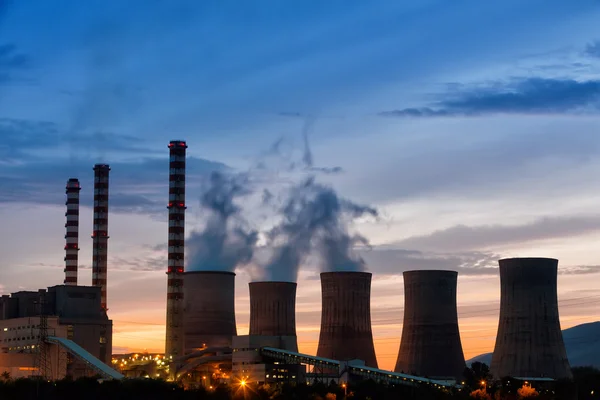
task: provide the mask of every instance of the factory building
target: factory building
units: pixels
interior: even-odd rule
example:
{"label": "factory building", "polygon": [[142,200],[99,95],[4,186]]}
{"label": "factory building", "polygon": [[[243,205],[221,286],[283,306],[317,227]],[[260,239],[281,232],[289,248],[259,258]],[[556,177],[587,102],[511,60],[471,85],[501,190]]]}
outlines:
{"label": "factory building", "polygon": [[242,381],[255,384],[298,383],[306,381],[306,366],[299,364],[288,364],[266,360],[259,354],[259,349],[263,347],[282,348],[289,348],[296,344],[295,340],[290,340],[291,336],[267,336],[245,335],[243,336],[234,336],[232,344],[233,349],[232,358],[232,380],[233,384]]}
{"label": "factory building", "polygon": [[374,347],[371,325],[370,306],[371,273],[361,272],[327,272],[321,273],[322,299],[322,310],[321,325],[317,356],[341,361],[358,360],[364,361],[366,366],[377,368],[377,362]]}
{"label": "factory building", "polygon": [[[37,291],[22,291],[0,297],[0,341],[2,348],[0,355],[0,369],[24,372],[17,374],[23,376],[34,375],[34,367],[40,344],[40,328],[41,314],[44,314],[47,321],[47,335],[69,339],[76,343],[104,363],[110,366],[112,349],[112,324],[101,307],[101,288],[95,287],[60,285]],[[55,376],[61,363],[65,373],[75,377],[87,374],[85,365],[71,359],[65,354],[61,354],[59,349],[55,347],[56,357],[50,357],[50,362],[56,365],[53,369]]]}
{"label": "factory building", "polygon": [[459,333],[457,307],[457,272],[452,271],[428,270],[404,271],[404,297],[405,295],[403,330],[395,372],[399,372],[438,379],[445,379],[452,378],[461,380],[466,366]]}
{"label": "factory building", "polygon": [[546,378],[560,379],[564,378],[571,379],[572,375],[560,327],[557,294],[557,282],[558,260],[547,258],[512,258],[499,260],[501,288],[500,313],[498,329],[491,365],[491,371],[496,378],[513,377]]}

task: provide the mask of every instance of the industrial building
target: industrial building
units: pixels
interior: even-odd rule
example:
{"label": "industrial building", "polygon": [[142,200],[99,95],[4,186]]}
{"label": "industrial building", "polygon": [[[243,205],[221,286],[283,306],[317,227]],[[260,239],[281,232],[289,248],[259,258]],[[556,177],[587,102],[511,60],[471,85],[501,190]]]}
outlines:
{"label": "industrial building", "polygon": [[462,379],[463,373],[466,366],[459,333],[457,306],[457,272],[453,271],[434,270],[404,271],[404,294],[405,298],[403,327],[399,353],[394,372],[400,372],[437,379]]}
{"label": "industrial building", "polygon": [[560,327],[557,293],[558,260],[549,258],[511,258],[499,260],[501,291],[499,325],[491,365],[491,371],[496,378],[511,377],[525,377],[536,378],[571,379],[572,375]]}
{"label": "industrial building", "polygon": [[318,357],[343,361],[359,359],[364,361],[366,366],[377,368],[377,362],[374,347],[371,325],[370,300],[371,279],[372,274],[364,272],[325,272],[320,274],[322,290],[322,303],[321,326],[317,353]]}
{"label": "industrial building", "polygon": [[[101,291],[99,287],[60,285],[37,291],[22,291],[0,297],[0,341],[2,345],[0,356],[0,369],[14,371],[16,376],[26,376],[35,375],[39,368],[35,361],[39,356],[39,347],[43,345],[41,335],[42,317],[47,325],[46,335],[70,340],[78,344],[103,363],[110,364],[112,349],[112,324],[101,307]],[[75,377],[89,374],[86,366],[56,348],[56,357],[49,356],[48,362],[54,365],[52,376],[62,378],[67,374]]]}
{"label": "industrial building", "polygon": [[279,336],[267,336],[246,335],[233,337],[232,374],[234,381],[243,381],[255,383],[255,384],[293,382],[297,383],[306,381],[306,367],[298,363],[283,363],[266,359],[259,350],[266,347],[275,348],[291,348],[296,342],[286,342],[285,337]]}

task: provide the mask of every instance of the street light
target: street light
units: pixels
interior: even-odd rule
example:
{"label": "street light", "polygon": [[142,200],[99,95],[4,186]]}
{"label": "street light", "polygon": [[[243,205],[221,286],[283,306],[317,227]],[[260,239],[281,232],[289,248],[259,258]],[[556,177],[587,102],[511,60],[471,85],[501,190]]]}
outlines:
{"label": "street light", "polygon": [[344,397],[348,396],[347,395],[347,387],[346,383],[342,383],[342,385],[341,385],[344,390]]}

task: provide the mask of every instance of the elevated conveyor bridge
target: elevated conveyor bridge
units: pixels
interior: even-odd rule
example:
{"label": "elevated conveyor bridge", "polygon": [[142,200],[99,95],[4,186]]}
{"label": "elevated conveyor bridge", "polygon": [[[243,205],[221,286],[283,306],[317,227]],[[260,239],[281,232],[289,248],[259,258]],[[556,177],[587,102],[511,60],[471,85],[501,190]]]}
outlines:
{"label": "elevated conveyor bridge", "polygon": [[263,357],[275,360],[288,364],[304,364],[312,366],[315,370],[328,371],[327,377],[335,378],[339,378],[346,374],[361,377],[365,379],[371,379],[378,382],[390,384],[397,384],[411,386],[429,385],[434,387],[447,388],[457,387],[455,380],[440,380],[393,372],[364,366],[365,365],[354,365],[350,362],[346,362],[283,350],[269,347],[264,347],[259,350]]}
{"label": "elevated conveyor bridge", "polygon": [[48,336],[46,340],[47,343],[58,345],[78,359],[84,362],[84,363],[103,377],[107,379],[116,379],[120,380],[124,378],[122,374],[113,369],[98,359],[82,347],[71,340],[63,338],[51,336]]}

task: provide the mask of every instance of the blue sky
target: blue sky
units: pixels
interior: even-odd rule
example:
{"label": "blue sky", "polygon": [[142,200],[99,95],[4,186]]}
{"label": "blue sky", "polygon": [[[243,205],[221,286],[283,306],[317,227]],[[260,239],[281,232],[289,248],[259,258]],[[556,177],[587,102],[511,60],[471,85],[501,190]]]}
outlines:
{"label": "blue sky", "polygon": [[[600,170],[600,4],[596,1],[505,1],[501,2],[389,1],[256,1],[70,1],[0,0],[0,231],[0,284],[5,292],[62,283],[64,182],[73,175],[83,180],[82,203],[90,204],[92,165],[99,161],[111,163],[111,263],[109,299],[117,346],[132,347],[144,339],[150,348],[161,349],[165,285],[164,262],[167,142],[173,139],[188,140],[190,194],[188,231],[204,223],[196,200],[203,181],[211,170],[256,171],[255,166],[268,159],[270,172],[261,171],[259,179],[276,188],[284,179],[287,163],[303,159],[301,131],[307,128],[316,166],[341,168],[342,173],[318,175],[321,181],[333,185],[344,197],[379,208],[381,219],[359,221],[353,226],[375,246],[364,256],[374,276],[375,333],[381,365],[392,364],[401,328],[401,271],[413,268],[447,268],[460,270],[459,303],[464,312],[461,326],[468,355],[492,348],[496,315],[476,318],[468,311],[499,301],[495,259],[504,256],[553,256],[561,260],[560,294],[566,301],[590,295],[591,305],[600,295],[588,282],[598,279],[600,226],[598,174]],[[298,283],[302,349],[312,351],[318,332],[319,297],[310,281],[316,272],[306,267]],[[239,271],[237,304],[241,331],[247,322],[247,271]],[[562,312],[565,327],[598,318],[587,306],[571,307]],[[90,211],[83,209],[81,263],[91,260]],[[251,209],[245,211],[248,220],[259,225],[262,217]],[[282,139],[279,156],[267,158],[270,147]],[[84,268],[81,280],[89,285],[91,273]],[[140,295],[129,296],[133,284]]]}

